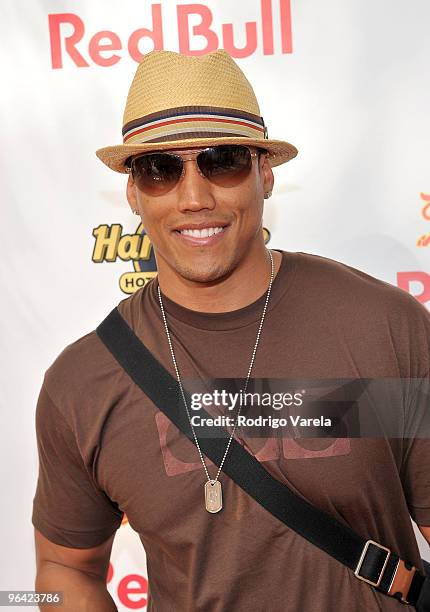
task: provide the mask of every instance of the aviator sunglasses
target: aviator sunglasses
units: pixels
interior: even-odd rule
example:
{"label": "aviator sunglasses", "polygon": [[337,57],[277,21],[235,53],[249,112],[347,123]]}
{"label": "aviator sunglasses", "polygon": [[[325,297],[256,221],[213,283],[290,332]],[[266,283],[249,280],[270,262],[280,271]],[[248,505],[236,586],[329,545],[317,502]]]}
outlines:
{"label": "aviator sunglasses", "polygon": [[165,152],[144,153],[128,159],[125,164],[127,172],[131,174],[139,190],[151,196],[164,195],[174,188],[183,176],[185,172],[185,161],[196,160],[198,169],[201,175],[215,185],[223,187],[232,187],[241,183],[250,173],[252,166],[252,157],[258,157],[258,153],[265,154],[266,150],[258,149],[259,153],[249,150],[248,146],[232,144],[230,145],[219,145],[202,149],[198,151],[190,151],[184,154]]}

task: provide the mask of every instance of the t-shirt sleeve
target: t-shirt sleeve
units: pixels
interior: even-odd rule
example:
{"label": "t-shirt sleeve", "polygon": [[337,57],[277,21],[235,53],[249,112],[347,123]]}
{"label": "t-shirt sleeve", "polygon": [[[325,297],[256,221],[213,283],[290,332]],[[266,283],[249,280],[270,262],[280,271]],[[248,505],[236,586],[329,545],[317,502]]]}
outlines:
{"label": "t-shirt sleeve", "polygon": [[404,439],[404,448],[401,477],[411,518],[419,525],[430,526],[430,378],[428,373],[426,376],[412,381],[414,390],[407,414],[406,424],[408,438]]}
{"label": "t-shirt sleeve", "polygon": [[56,544],[77,548],[89,548],[101,544],[120,527],[123,513],[95,483],[81,455],[73,432],[66,420],[49,395],[44,381],[37,401],[35,421],[39,467],[36,491],[33,500],[32,523],[43,535]]}

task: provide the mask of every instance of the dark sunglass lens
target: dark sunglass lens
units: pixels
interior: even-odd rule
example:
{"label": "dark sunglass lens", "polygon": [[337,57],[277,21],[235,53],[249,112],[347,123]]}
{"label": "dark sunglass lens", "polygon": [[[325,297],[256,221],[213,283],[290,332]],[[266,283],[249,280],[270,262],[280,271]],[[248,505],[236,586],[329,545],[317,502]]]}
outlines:
{"label": "dark sunglass lens", "polygon": [[238,184],[248,176],[252,165],[252,158],[249,150],[246,146],[238,145],[221,145],[207,149],[200,153],[197,159],[200,168],[204,175],[212,182],[218,185],[228,187],[234,186]]}
{"label": "dark sunglass lens", "polygon": [[152,154],[146,154],[135,158],[132,162],[133,179],[140,190],[150,195],[161,195],[173,188],[178,181],[181,175],[183,165],[181,159],[170,154],[162,153],[154,153]]}

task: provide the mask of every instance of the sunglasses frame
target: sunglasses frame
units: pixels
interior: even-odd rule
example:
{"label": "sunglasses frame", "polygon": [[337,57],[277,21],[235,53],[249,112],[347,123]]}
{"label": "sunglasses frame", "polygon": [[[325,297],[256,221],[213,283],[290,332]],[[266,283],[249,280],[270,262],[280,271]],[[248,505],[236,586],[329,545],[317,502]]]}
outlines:
{"label": "sunglasses frame", "polygon": [[[167,154],[171,156],[182,160],[182,171],[175,186],[181,181],[185,173],[185,162],[190,161],[196,161],[198,156],[205,151],[212,150],[222,146],[232,146],[228,144],[226,145],[216,145],[207,147],[193,151],[190,149],[179,149],[173,153],[169,150],[165,150],[147,151],[132,157],[128,165],[127,163],[130,158],[127,159],[125,166],[126,172],[132,175],[132,165],[135,160],[139,158],[158,153],[159,154]],[[248,145],[241,144],[233,146],[239,146],[248,149],[251,157],[251,164],[253,157],[259,157],[259,155],[263,155],[267,156],[268,152],[256,146],[257,151],[253,151]],[[200,175],[204,178],[208,180],[199,167],[198,163],[196,163],[197,169]],[[185,153],[189,152],[186,156],[180,153]]]}

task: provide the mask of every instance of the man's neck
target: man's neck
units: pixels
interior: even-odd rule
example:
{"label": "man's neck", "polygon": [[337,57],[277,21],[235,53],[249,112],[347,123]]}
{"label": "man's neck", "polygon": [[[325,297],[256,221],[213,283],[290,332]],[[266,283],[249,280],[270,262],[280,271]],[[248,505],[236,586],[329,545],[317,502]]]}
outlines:
{"label": "man's neck", "polygon": [[[247,258],[229,275],[215,283],[199,283],[189,280],[171,272],[170,268],[159,265],[158,280],[162,293],[173,301],[185,307],[196,311],[218,313],[232,311],[246,306],[255,301],[267,291],[269,285],[271,268],[269,255],[265,247],[263,253],[257,258]],[[274,267],[274,277],[278,272],[282,259],[282,254],[277,251],[271,250]]]}

